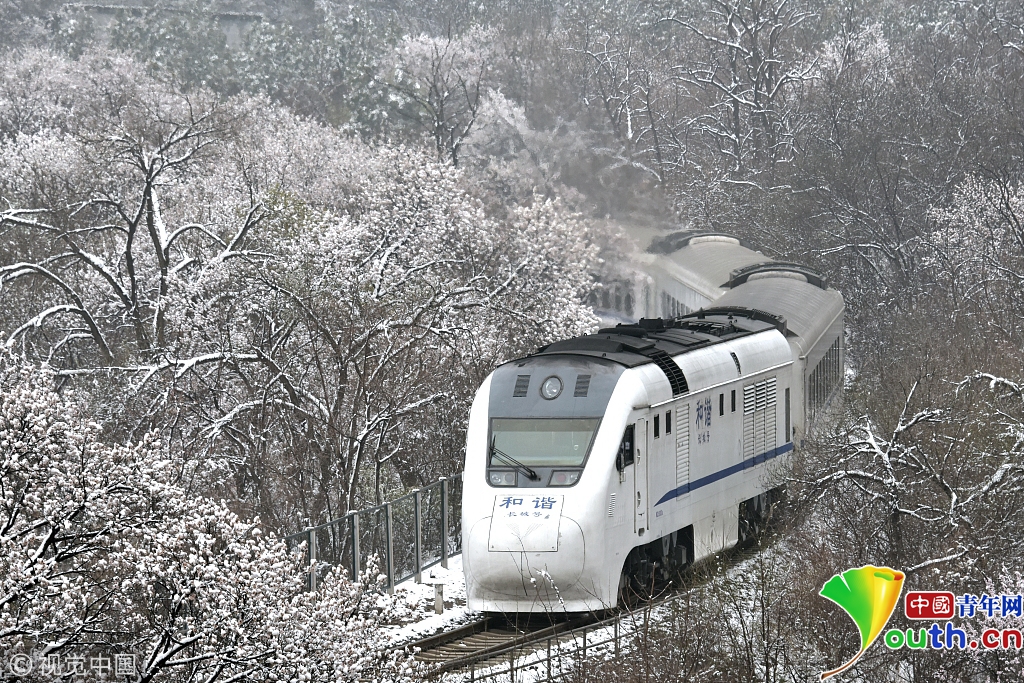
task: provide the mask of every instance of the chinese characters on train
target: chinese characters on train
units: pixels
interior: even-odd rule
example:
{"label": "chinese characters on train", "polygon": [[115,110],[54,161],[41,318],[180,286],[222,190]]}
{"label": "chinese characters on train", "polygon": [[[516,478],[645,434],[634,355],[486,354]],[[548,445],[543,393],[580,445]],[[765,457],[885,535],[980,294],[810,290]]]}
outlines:
{"label": "chinese characters on train", "polygon": [[550,519],[551,513],[558,502],[556,498],[548,496],[529,496],[525,497],[505,496],[499,504],[509,517],[529,517],[541,519]]}
{"label": "chinese characters on train", "polygon": [[710,442],[710,430],[712,415],[712,400],[708,397],[697,401],[695,413],[696,413],[695,425],[696,433],[696,440],[698,444],[705,444]]}

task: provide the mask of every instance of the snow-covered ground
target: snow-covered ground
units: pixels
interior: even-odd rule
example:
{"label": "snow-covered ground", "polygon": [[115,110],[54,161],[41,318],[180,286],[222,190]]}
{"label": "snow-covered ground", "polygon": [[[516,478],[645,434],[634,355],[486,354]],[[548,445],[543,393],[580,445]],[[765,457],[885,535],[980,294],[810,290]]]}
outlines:
{"label": "snow-covered ground", "polygon": [[[460,555],[449,559],[447,570],[437,566],[423,572],[422,584],[410,579],[397,585],[395,595],[399,602],[399,619],[387,627],[392,645],[398,647],[479,618],[480,614],[467,609],[464,577]],[[615,627],[610,625],[588,631],[586,635],[586,657],[588,661],[612,659],[615,651],[626,652],[636,646],[637,631],[646,631],[645,624],[653,626],[672,618],[672,604],[662,604],[651,608],[645,615],[643,609],[619,622],[619,647],[615,645]],[[548,680],[547,644],[538,644],[537,650],[528,650],[516,657],[515,678],[523,683]],[[582,633],[565,640],[554,641],[552,649],[551,675],[556,678],[571,674],[583,647]],[[737,581],[750,572],[754,558],[747,557],[719,570],[711,581]],[[508,662],[477,668],[472,676],[476,680],[500,680],[507,675],[508,666]],[[439,615],[434,612],[434,584],[439,582],[444,586],[444,612]],[[441,678],[446,683],[470,680],[469,672],[449,672]]]}
{"label": "snow-covered ground", "polygon": [[[417,584],[411,579],[396,586],[396,596],[405,601],[408,611],[403,613],[402,623],[391,626],[392,640],[396,647],[470,621],[481,615],[466,608],[464,576],[460,556],[449,559],[449,569],[435,567],[423,573],[423,583]],[[637,631],[646,631],[645,624],[653,626],[672,618],[673,604],[667,603],[652,607],[646,615],[643,609],[619,622],[619,647],[615,645],[615,627],[611,625],[587,631],[586,637],[586,658],[590,661],[611,659],[616,651],[625,652],[636,647]],[[531,683],[548,680],[547,644],[538,644],[536,650],[529,650],[516,657],[515,679],[523,683]],[[556,678],[571,674],[583,646],[583,635],[553,642],[552,652],[551,675]],[[723,569],[712,581],[738,580],[751,570],[752,558],[745,558]],[[508,662],[477,668],[472,677],[476,680],[502,680],[507,674],[508,666]],[[440,616],[434,613],[434,582],[444,581],[445,611]],[[472,678],[468,672],[449,672],[441,679],[447,683],[455,683]]]}
{"label": "snow-covered ground", "polygon": [[[467,609],[465,583],[461,559],[460,555],[449,558],[447,570],[438,564],[423,572],[422,583],[418,584],[411,578],[396,585],[395,596],[408,609],[402,611],[401,622],[387,627],[394,645],[399,646],[434,634],[474,620],[481,615]],[[443,583],[444,611],[440,616],[434,612],[435,592],[434,583]]]}

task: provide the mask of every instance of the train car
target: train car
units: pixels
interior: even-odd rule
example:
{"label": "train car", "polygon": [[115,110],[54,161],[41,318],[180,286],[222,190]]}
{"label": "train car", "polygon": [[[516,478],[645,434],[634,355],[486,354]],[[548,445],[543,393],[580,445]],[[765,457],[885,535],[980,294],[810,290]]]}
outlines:
{"label": "train car", "polygon": [[672,319],[650,319],[551,344],[532,355],[499,366],[476,393],[468,427],[463,503],[463,559],[469,608],[481,611],[515,613],[600,611],[616,605],[626,586],[651,582],[659,568],[681,566],[738,542],[741,513],[753,515],[764,505],[772,467],[783,463],[793,448],[794,357],[783,316],[736,306],[720,307]]}
{"label": "train car", "polygon": [[641,265],[647,278],[640,298],[642,314],[647,317],[674,317],[709,307],[729,290],[729,282],[737,271],[773,260],[752,248],[738,238],[724,233],[677,231],[654,240],[649,247]]}
{"label": "train car", "polygon": [[727,290],[714,304],[726,307],[738,305],[761,310],[769,310],[787,320],[787,337],[794,362],[792,387],[794,410],[790,435],[798,444],[816,420],[841,392],[845,364],[844,303],[841,293],[829,287],[825,279],[810,269],[798,264],[770,261],[735,270],[726,284]]}
{"label": "train car", "polygon": [[788,323],[787,334],[793,353],[796,378],[793,388],[793,438],[800,441],[818,417],[826,411],[842,385],[845,359],[844,326],[844,303],[841,294],[828,286],[824,278],[803,265],[776,261],[755,250],[738,238],[724,233],[677,231],[654,239],[648,249],[643,265],[638,310],[648,317],[670,317],[717,305],[745,307],[769,311],[783,317]]}

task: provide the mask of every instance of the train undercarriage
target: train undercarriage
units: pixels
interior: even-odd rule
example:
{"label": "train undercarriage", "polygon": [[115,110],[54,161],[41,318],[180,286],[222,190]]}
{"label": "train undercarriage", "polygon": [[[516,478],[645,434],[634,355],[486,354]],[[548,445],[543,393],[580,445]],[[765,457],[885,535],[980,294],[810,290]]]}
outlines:
{"label": "train undercarriage", "polygon": [[[693,526],[689,525],[651,542],[632,549],[624,562],[619,582],[619,604],[630,605],[649,599],[665,590],[693,565],[695,559]],[[780,486],[739,503],[737,550],[756,546],[777,518],[780,504],[784,501],[785,489]]]}

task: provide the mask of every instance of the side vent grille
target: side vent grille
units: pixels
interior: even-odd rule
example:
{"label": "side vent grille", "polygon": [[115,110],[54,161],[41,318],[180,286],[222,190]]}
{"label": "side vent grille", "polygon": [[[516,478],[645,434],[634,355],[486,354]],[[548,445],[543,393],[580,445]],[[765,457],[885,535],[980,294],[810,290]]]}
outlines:
{"label": "side vent grille", "polygon": [[689,464],[690,460],[689,427],[689,403],[683,403],[676,408],[676,480],[676,487],[681,488],[689,482]]}
{"label": "side vent grille", "polygon": [[745,386],[743,390],[743,452],[745,460],[755,458],[774,451],[776,447],[776,428],[777,380],[774,376],[763,381]]}
{"label": "side vent grille", "polygon": [[518,375],[514,390],[513,397],[526,397],[528,391],[531,375]]}
{"label": "side vent grille", "polygon": [[669,380],[673,396],[688,392],[688,384],[682,371],[672,358],[666,352],[659,349],[653,349],[645,353],[664,373]]}
{"label": "side vent grille", "polygon": [[574,397],[586,397],[588,394],[591,375],[578,375],[576,381],[574,392]]}
{"label": "side vent grille", "polygon": [[609,518],[614,517],[616,504],[616,494],[614,491],[610,494],[607,511],[607,515]]}

